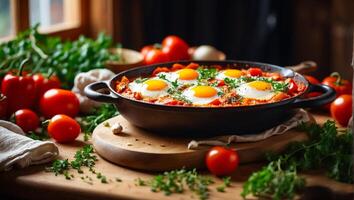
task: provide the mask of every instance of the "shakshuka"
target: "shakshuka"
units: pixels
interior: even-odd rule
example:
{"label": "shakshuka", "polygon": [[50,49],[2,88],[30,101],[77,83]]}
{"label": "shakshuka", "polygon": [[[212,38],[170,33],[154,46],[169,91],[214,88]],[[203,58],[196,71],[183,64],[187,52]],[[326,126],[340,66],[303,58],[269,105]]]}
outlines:
{"label": "shakshuka", "polygon": [[291,78],[282,77],[279,73],[262,71],[259,67],[251,67],[247,69],[238,69],[223,67],[217,65],[205,66],[194,63],[186,65],[176,63],[170,68],[161,66],[155,69],[150,77],[138,77],[131,80],[124,76],[116,84],[116,91],[125,97],[145,102],[163,105],[178,106],[218,107],[239,106],[246,106],[276,102],[293,97],[303,92],[307,87],[302,83],[298,83]]}

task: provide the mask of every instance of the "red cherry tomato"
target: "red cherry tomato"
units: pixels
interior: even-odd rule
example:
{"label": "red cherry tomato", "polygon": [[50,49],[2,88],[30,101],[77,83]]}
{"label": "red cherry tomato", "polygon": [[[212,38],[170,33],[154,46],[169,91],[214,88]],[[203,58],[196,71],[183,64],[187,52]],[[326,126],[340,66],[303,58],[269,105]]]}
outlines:
{"label": "red cherry tomato", "polygon": [[146,54],[145,58],[145,62],[147,65],[166,62],[168,61],[168,58],[161,50],[157,49],[153,49],[151,50]]}
{"label": "red cherry tomato", "polygon": [[237,167],[239,162],[239,158],[237,152],[231,149],[226,148],[218,146],[214,147],[207,153],[206,158],[206,163],[207,167],[211,173],[217,176],[222,176],[229,175],[235,171]]}
{"label": "red cherry tomato", "polygon": [[68,115],[72,117],[74,117],[78,114],[79,110],[79,101],[75,94],[72,92],[68,90],[60,89],[51,89],[44,93],[40,100],[40,109],[42,113],[46,118],[50,118],[55,115],[59,114],[63,114]]}
{"label": "red cherry tomato", "polygon": [[347,80],[341,79],[340,74],[335,72],[330,75],[330,76],[323,79],[322,84],[328,85],[329,86],[333,88],[337,92],[337,96],[341,95],[342,94],[351,94],[352,92],[352,84]]}
{"label": "red cherry tomato", "polygon": [[63,143],[74,141],[77,138],[81,131],[80,125],[73,119],[70,117],[66,115],[59,114],[52,117],[47,128],[48,133],[52,138],[58,142]]}
{"label": "red cherry tomato", "polygon": [[40,99],[43,94],[50,89],[56,88],[60,88],[61,84],[60,81],[57,76],[53,75],[48,78],[45,77],[41,74],[36,74],[32,76],[32,77],[34,81],[36,90],[37,92],[37,98]]}
{"label": "red cherry tomato", "polygon": [[142,51],[140,51],[144,58],[145,58],[147,54],[150,50],[154,49],[154,46],[152,45],[146,45],[148,46],[144,46],[141,50]]}
{"label": "red cherry tomato", "polygon": [[[320,84],[320,81],[314,77],[313,76],[305,75],[304,76],[308,81],[311,84]],[[321,92],[311,92],[305,95],[307,96],[304,97],[308,98],[312,98],[318,96],[322,94]]]}
{"label": "red cherry tomato", "polygon": [[320,81],[314,77],[313,76],[305,75],[304,76],[308,81],[309,83],[314,84],[320,84]]}
{"label": "red cherry tomato", "polygon": [[350,118],[352,115],[352,96],[348,94],[343,94],[336,98],[331,104],[330,109],[331,115],[339,124],[343,126],[347,126]]}
{"label": "red cherry tomato", "polygon": [[288,84],[288,92],[291,93],[296,93],[298,90],[298,86],[296,82],[292,79],[287,79],[286,81]]}
{"label": "red cherry tomato", "polygon": [[187,43],[184,40],[177,36],[172,35],[170,36],[165,37],[162,43],[162,50],[165,55],[167,55],[169,61],[186,60],[190,58],[190,56],[188,52],[189,47]]}
{"label": "red cherry tomato", "polygon": [[259,68],[249,68],[248,71],[251,76],[261,76],[262,74],[262,70]]}
{"label": "red cherry tomato", "polygon": [[16,111],[14,115],[15,119],[15,123],[20,127],[21,127],[24,132],[35,131],[39,126],[39,119],[36,113],[35,114],[32,110],[26,109],[22,109],[17,111]]}
{"label": "red cherry tomato", "polygon": [[8,115],[7,116],[8,112],[7,114],[8,107],[8,104],[6,96],[4,96],[4,95],[0,93],[0,119],[6,119]]}

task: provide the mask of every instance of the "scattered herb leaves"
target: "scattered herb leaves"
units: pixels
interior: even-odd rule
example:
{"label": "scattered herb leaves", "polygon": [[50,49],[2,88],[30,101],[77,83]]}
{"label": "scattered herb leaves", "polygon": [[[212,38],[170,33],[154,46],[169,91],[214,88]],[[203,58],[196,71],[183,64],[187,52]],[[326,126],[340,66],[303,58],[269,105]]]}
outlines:
{"label": "scattered herb leaves", "polygon": [[[50,167],[46,168],[47,171],[55,173],[56,177],[58,175],[64,175],[66,179],[70,180],[70,179],[74,178],[74,174],[69,174],[69,170],[72,169],[78,170],[76,171],[81,174],[83,173],[82,167],[88,167],[90,172],[91,172],[96,175],[97,179],[98,179],[103,183],[108,183],[106,176],[104,176],[101,172],[97,173],[94,168],[97,158],[95,154],[94,155],[94,150],[92,145],[86,145],[81,149],[80,149],[76,152],[74,157],[75,159],[70,162],[69,163],[68,159],[62,160],[58,160],[60,159],[55,160]],[[81,179],[89,184],[93,184],[92,182],[92,178],[88,177],[89,176],[83,177],[82,175]]]}
{"label": "scattered herb leaves", "polygon": [[87,141],[90,137],[93,131],[98,125],[106,120],[118,115],[119,114],[114,105],[112,104],[102,104],[100,107],[95,110],[92,114],[82,117],[79,121],[80,124],[83,132],[84,134],[84,140]]}
{"label": "scattered herb leaves", "polygon": [[174,193],[184,193],[186,185],[189,190],[193,191],[198,195],[200,199],[207,199],[209,196],[209,190],[208,186],[215,182],[209,177],[203,176],[199,174],[196,169],[190,170],[182,169],[180,170],[174,170],[160,174],[156,176],[152,179],[147,181],[141,180],[140,178],[136,179],[136,185],[141,186],[151,186],[151,191],[156,192],[164,192],[165,195],[170,195]]}

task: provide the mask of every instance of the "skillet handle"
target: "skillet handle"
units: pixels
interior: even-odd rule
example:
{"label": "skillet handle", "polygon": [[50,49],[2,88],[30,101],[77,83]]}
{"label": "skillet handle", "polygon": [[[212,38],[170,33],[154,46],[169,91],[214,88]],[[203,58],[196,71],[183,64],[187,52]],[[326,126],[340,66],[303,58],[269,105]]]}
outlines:
{"label": "skillet handle", "polygon": [[292,70],[301,74],[304,74],[315,71],[317,68],[317,64],[313,61],[304,61],[296,65],[292,66],[286,66],[286,68],[288,68]]}
{"label": "skillet handle", "polygon": [[88,85],[84,88],[84,92],[86,96],[90,99],[101,102],[113,103],[117,103],[118,100],[119,102],[119,98],[115,96],[114,95],[110,90],[109,93],[110,94],[104,94],[97,91],[103,89],[108,89],[109,91],[108,83],[106,82],[96,82]]}
{"label": "skillet handle", "polygon": [[331,102],[332,101],[336,98],[336,93],[334,89],[326,85],[321,84],[318,84],[314,85],[309,85],[309,92],[315,92],[315,91],[323,93],[319,96],[313,97],[314,98],[302,99],[297,99],[290,105],[293,107],[316,107],[324,105]]}

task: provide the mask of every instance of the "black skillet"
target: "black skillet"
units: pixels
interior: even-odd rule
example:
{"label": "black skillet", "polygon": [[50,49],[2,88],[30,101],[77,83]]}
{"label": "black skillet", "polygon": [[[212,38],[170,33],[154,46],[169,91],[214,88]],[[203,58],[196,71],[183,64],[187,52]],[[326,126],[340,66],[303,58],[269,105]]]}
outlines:
{"label": "black skillet", "polygon": [[[241,61],[192,61],[202,65],[219,65],[232,68],[240,68],[259,67],[264,71],[277,72],[286,77],[291,77],[296,81],[304,84],[309,87],[306,91],[299,95],[279,102],[259,105],[239,107],[190,107],[159,105],[135,100],[127,98],[115,92],[115,84],[117,80],[121,80],[122,76],[130,78],[150,76],[155,68],[163,66],[170,67],[177,62],[153,65],[135,68],[117,74],[114,78],[109,81],[92,83],[85,88],[85,94],[91,99],[102,102],[110,103],[114,103],[121,115],[134,125],[151,131],[157,134],[180,136],[198,136],[196,137],[235,134],[245,134],[256,133],[270,128],[280,124],[294,116],[298,108],[307,108],[320,106],[328,103],[335,99],[335,91],[329,87],[324,85],[310,85],[302,75],[290,69],[274,65],[255,62]],[[324,93],[322,95],[309,99],[302,99],[301,96],[308,92],[317,91]],[[111,93],[107,94],[99,93],[98,90],[108,88]],[[191,61],[181,61],[180,64],[189,64]]]}

